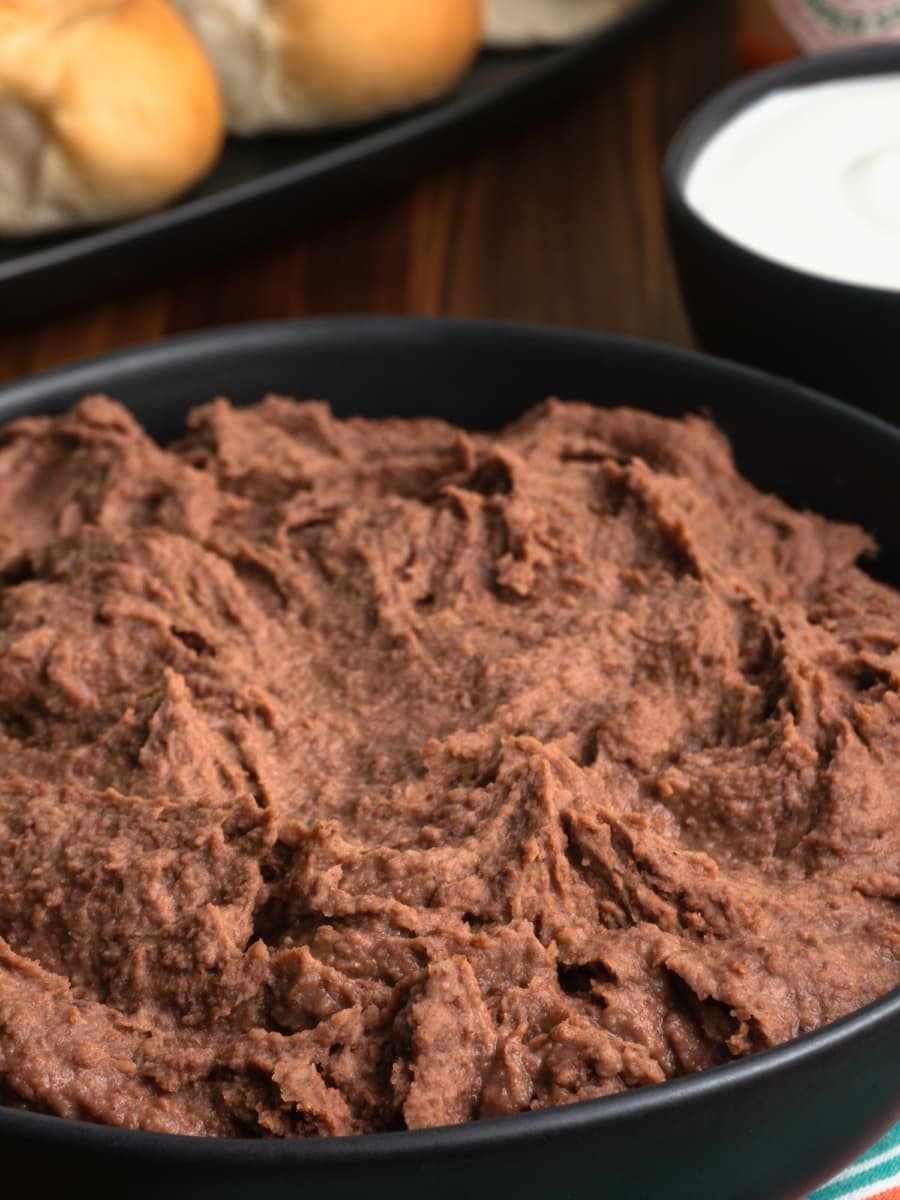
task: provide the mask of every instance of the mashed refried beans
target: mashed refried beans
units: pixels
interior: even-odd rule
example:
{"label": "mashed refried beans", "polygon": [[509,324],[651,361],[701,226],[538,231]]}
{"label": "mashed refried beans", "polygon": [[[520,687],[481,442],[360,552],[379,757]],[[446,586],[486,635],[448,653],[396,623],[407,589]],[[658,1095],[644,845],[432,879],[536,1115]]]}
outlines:
{"label": "mashed refried beans", "polygon": [[868,537],[760,494],[736,473],[724,440],[708,423],[549,401],[497,435],[472,435],[436,420],[337,421],[325,405],[273,398],[244,411],[220,401],[194,412],[186,438],[161,450],[116,403],[91,397],[65,417],[24,419],[0,432],[0,1096],[7,1105],[137,1129],[226,1136],[324,1136],[465,1122],[616,1093],[708,1067],[796,1037],[883,995],[900,983],[900,595],[855,567]]}

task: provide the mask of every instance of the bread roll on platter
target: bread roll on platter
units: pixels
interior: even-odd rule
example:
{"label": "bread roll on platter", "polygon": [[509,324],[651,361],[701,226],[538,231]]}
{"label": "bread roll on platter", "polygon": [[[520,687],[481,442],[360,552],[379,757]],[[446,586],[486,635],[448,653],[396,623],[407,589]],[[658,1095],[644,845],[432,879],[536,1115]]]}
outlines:
{"label": "bread roll on platter", "polygon": [[462,75],[479,50],[481,30],[481,0],[174,0],[214,63],[225,98],[230,130],[245,135],[276,129],[311,130],[355,122],[431,100],[451,87]]}
{"label": "bread roll on platter", "polygon": [[166,203],[207,173],[220,151],[224,124],[220,93],[209,62],[180,16],[163,0],[0,0],[0,236],[20,236],[131,216]]}

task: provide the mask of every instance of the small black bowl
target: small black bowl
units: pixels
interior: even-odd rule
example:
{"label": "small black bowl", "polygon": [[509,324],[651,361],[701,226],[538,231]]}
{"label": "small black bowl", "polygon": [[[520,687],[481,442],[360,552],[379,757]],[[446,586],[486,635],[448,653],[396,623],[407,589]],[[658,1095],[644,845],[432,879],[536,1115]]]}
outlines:
{"label": "small black bowl", "polygon": [[[842,1167],[900,1118],[900,988],[859,1012],[791,1043],[695,1076],[604,1099],[467,1126],[329,1140],[216,1140],[132,1132],[0,1108],[0,1153],[3,1195],[41,1200],[72,1191],[101,1200],[359,1200],[478,1200],[505,1195],[531,1200],[797,1200]],[[896,482],[900,472],[900,431],[836,402],[746,369],[675,350],[584,333],[500,324],[363,319],[262,325],[195,335],[74,365],[0,390],[0,423],[20,416],[63,411],[85,393],[106,391],[126,404],[153,435],[164,441],[182,432],[187,409],[220,393],[246,404],[268,392],[329,398],[337,415],[437,415],[477,429],[495,429],[550,393],[604,405],[628,404],[671,417],[690,411],[710,413],[732,440],[739,468],[758,486],[834,518],[860,522],[881,540],[877,574],[900,586],[900,528],[896,520]]]}
{"label": "small black bowl", "polygon": [[691,169],[708,141],[738,113],[773,91],[841,79],[900,72],[900,46],[888,45],[803,59],[756,74],[718,93],[691,117],[672,142],[664,167],[664,193],[670,236],[684,300],[698,341],[706,349],[813,386],[900,423],[900,292],[834,281],[785,266],[745,248],[713,229],[684,197]]}

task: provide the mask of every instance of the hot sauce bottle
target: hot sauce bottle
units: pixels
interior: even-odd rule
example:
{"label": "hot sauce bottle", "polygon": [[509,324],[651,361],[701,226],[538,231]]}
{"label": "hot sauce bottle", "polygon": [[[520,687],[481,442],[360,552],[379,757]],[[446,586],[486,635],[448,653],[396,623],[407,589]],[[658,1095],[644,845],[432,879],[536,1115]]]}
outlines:
{"label": "hot sauce bottle", "polygon": [[743,66],[749,70],[769,65],[797,55],[853,46],[900,40],[900,0],[739,0],[739,48]]}

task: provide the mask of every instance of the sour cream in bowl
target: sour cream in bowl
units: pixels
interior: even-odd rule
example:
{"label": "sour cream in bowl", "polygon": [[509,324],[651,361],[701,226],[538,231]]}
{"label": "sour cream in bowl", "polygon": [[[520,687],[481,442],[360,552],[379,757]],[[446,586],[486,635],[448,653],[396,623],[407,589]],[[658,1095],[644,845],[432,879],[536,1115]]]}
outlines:
{"label": "sour cream in bowl", "polygon": [[900,70],[893,74],[830,81],[776,91],[759,100],[721,128],[702,150],[687,178],[686,195],[689,204],[719,232],[746,247],[791,267],[847,283],[900,290]]}
{"label": "sour cream in bowl", "polygon": [[900,47],[888,46],[798,61],[749,78],[717,95],[692,118],[674,141],[666,163],[666,197],[671,236],[683,294],[698,338],[708,349],[791,376],[900,421]]}

